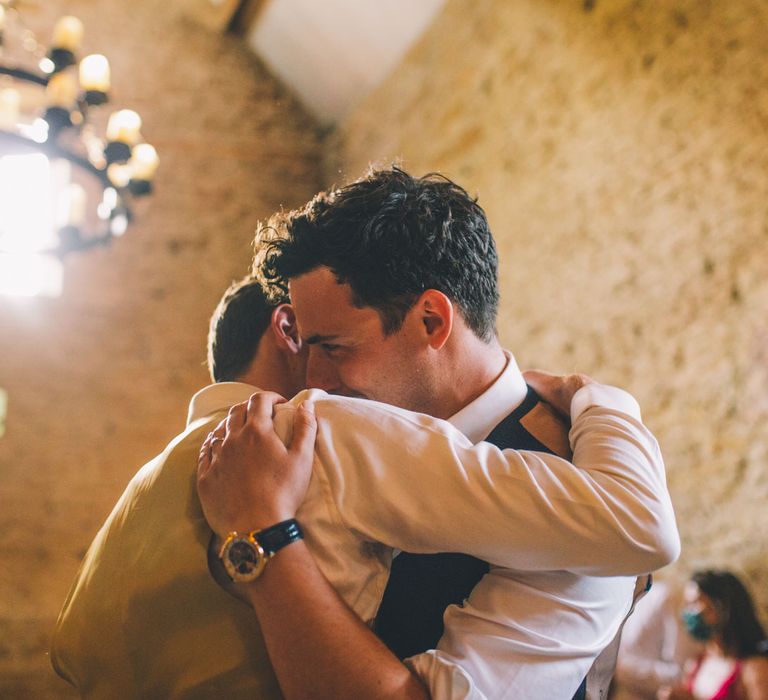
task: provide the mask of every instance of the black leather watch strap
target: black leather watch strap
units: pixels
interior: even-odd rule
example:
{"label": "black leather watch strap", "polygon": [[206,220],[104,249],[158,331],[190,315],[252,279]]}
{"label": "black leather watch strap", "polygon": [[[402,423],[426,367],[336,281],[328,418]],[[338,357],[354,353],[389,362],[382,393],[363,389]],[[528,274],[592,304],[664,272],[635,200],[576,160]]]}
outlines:
{"label": "black leather watch strap", "polygon": [[263,530],[253,533],[254,538],[264,550],[265,554],[269,557],[282,548],[294,542],[303,538],[303,534],[298,522],[294,519],[288,519]]}

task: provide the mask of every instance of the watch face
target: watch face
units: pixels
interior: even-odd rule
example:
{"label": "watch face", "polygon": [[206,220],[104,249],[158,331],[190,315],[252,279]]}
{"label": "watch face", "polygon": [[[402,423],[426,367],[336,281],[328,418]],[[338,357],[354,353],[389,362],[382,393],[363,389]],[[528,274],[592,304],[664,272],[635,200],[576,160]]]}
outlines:
{"label": "watch face", "polygon": [[266,561],[265,553],[259,544],[251,538],[237,537],[228,542],[225,546],[222,558],[225,567],[230,577],[236,582],[251,581],[258,577],[264,568]]}
{"label": "watch face", "polygon": [[249,543],[245,541],[235,541],[230,548],[228,555],[230,562],[237,572],[241,574],[248,574],[254,567],[258,561],[258,555],[253,546]]}

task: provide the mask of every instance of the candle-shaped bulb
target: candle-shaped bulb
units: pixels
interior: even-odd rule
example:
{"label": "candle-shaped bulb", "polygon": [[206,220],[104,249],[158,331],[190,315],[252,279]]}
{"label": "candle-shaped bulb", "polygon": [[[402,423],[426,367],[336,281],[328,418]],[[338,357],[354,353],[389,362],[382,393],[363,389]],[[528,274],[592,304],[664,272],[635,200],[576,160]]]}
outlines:
{"label": "candle-shaped bulb", "polygon": [[59,107],[70,111],[74,106],[77,98],[78,90],[77,84],[73,75],[67,71],[52,75],[48,82],[46,89],[46,96],[48,107]]}
{"label": "candle-shaped bulb", "polygon": [[20,109],[20,96],[17,90],[10,88],[0,89],[0,128],[7,129],[12,129],[18,124]]}
{"label": "candle-shaped bulb", "polygon": [[54,27],[52,41],[52,48],[57,49],[64,49],[72,52],[76,52],[80,45],[84,31],[82,22],[77,18],[73,16],[64,16],[59,19]]}
{"label": "candle-shaped bulb", "polygon": [[159,158],[156,149],[151,145],[147,143],[141,143],[134,147],[129,164],[131,167],[131,175],[132,179],[137,180],[152,181],[159,164]]}
{"label": "candle-shaped bulb", "polygon": [[81,88],[85,91],[96,91],[105,93],[109,92],[110,86],[110,68],[108,60],[105,56],[98,54],[92,54],[82,59],[79,66],[79,78]]}
{"label": "candle-shaped bulb", "polygon": [[116,187],[123,188],[128,186],[131,176],[131,169],[126,163],[113,163],[107,167],[107,175],[111,183]]}
{"label": "candle-shaped bulb", "polygon": [[124,143],[131,146],[136,144],[140,137],[141,119],[139,115],[134,111],[130,110],[119,110],[110,116],[107,127],[107,141]]}

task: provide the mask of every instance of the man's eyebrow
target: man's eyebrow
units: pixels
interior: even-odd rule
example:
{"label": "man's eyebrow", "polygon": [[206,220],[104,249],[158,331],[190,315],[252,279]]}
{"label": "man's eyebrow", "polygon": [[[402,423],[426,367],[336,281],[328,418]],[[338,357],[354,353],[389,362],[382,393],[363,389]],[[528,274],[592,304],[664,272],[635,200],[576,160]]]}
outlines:
{"label": "man's eyebrow", "polygon": [[336,340],[338,337],[338,335],[324,335],[316,334],[304,339],[304,342],[309,345]]}

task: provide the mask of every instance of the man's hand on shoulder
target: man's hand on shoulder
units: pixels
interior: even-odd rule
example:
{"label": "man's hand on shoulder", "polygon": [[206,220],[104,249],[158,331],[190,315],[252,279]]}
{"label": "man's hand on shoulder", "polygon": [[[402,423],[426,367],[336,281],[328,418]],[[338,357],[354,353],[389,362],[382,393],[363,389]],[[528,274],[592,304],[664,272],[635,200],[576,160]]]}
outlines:
{"label": "man's hand on shoulder", "polygon": [[303,404],[295,412],[292,440],[286,446],[274,430],[274,408],[285,401],[281,396],[266,391],[252,395],[249,401],[232,407],[227,417],[206,439],[200,451],[197,478],[198,492],[206,520],[217,535],[224,538],[232,531],[247,532],[267,527],[293,517],[305,496],[312,470],[316,424],[311,405]]}
{"label": "man's hand on shoulder", "polygon": [[557,375],[541,370],[528,370],[522,373],[525,381],[538,393],[542,400],[550,405],[567,420],[570,421],[570,411],[573,398],[578,390],[595,381],[590,377],[584,374]]}

